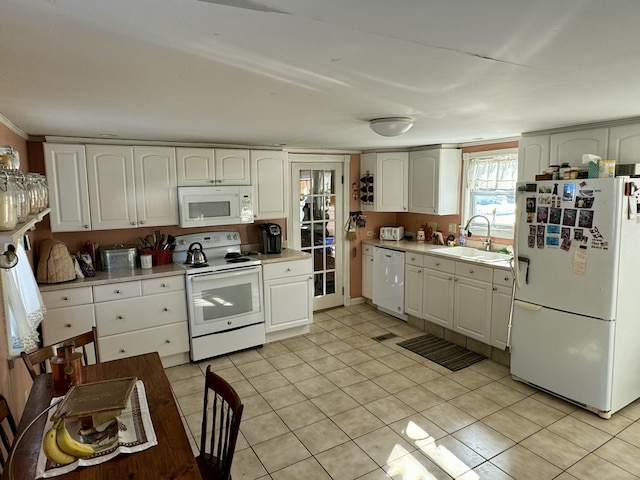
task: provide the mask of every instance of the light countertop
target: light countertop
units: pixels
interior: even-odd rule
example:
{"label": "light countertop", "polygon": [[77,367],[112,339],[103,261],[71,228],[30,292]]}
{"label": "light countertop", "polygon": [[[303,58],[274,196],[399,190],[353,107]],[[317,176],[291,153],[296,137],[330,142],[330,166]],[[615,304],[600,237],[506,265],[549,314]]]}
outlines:
{"label": "light countertop", "polygon": [[403,240],[399,241],[393,241],[372,239],[370,240],[363,240],[362,244],[382,247],[400,251],[422,254],[436,255],[440,256],[458,261],[479,264],[501,269],[510,270],[510,261],[490,262],[486,262],[480,259],[476,260],[468,258],[454,257],[435,250],[448,248],[442,245],[436,245],[429,243]]}

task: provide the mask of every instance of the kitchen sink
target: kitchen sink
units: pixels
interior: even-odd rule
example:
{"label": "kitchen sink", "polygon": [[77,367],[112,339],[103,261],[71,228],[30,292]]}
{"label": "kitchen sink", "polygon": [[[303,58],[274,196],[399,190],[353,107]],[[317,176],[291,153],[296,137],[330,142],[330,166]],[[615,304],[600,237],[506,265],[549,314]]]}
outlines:
{"label": "kitchen sink", "polygon": [[445,255],[467,260],[473,260],[483,262],[492,263],[505,261],[509,261],[511,257],[510,255],[482,250],[470,247],[460,246],[456,246],[452,247],[445,247],[433,249],[432,252]]}

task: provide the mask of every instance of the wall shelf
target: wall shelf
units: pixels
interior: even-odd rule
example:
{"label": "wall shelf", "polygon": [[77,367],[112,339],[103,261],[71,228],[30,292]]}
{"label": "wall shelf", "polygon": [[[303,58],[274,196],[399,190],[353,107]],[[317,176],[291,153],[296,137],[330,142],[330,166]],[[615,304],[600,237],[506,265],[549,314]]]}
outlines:
{"label": "wall shelf", "polygon": [[35,215],[29,216],[28,220],[24,224],[20,224],[17,229],[12,231],[0,232],[0,245],[3,245],[9,243],[15,244],[20,238],[33,229],[35,225],[43,220],[45,216],[49,214],[52,209],[48,208]]}

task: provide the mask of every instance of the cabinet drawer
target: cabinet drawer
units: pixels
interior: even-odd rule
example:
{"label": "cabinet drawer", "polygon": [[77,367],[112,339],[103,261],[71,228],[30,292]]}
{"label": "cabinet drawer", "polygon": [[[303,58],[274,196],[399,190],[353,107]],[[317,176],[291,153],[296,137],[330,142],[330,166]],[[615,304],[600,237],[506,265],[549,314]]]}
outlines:
{"label": "cabinet drawer", "polygon": [[411,265],[421,267],[425,266],[424,265],[424,255],[406,252],[405,255],[405,264],[407,265]]}
{"label": "cabinet drawer", "polygon": [[142,291],[142,295],[163,294],[172,291],[184,291],[185,287],[183,274],[169,277],[147,279],[141,281]]}
{"label": "cabinet drawer", "polygon": [[493,284],[511,287],[513,286],[513,276],[511,272],[506,270],[498,269],[494,269],[493,274]]}
{"label": "cabinet drawer", "polygon": [[96,326],[98,326],[100,337],[138,330],[187,320],[186,299],[184,292],[178,291],[165,294],[134,298],[113,302],[106,302],[95,305]]}
{"label": "cabinet drawer", "polygon": [[468,278],[472,278],[476,280],[487,282],[492,282],[493,274],[493,268],[462,262],[455,262],[455,274],[458,276]]}
{"label": "cabinet drawer", "polygon": [[455,261],[432,255],[425,255],[423,260],[425,268],[429,268],[431,269],[448,273],[454,273],[455,269]]}
{"label": "cabinet drawer", "polygon": [[91,304],[93,301],[93,295],[91,287],[82,287],[78,288],[73,288],[51,291],[41,292],[41,296],[43,300],[44,304],[47,309],[54,309],[64,307],[69,307],[78,305]]}
{"label": "cabinet drawer", "polygon": [[140,281],[132,281],[130,282],[125,282],[103,285],[93,286],[94,303],[125,299],[141,296],[141,288]]}
{"label": "cabinet drawer", "polygon": [[156,351],[163,357],[189,351],[188,332],[187,322],[180,322],[172,324],[156,327],[144,330],[99,338],[99,348],[102,361],[108,361]]}
{"label": "cabinet drawer", "polygon": [[312,274],[312,260],[310,256],[308,259],[283,262],[278,262],[276,263],[263,265],[263,279],[266,280],[278,278],[282,278],[291,277],[303,274]]}
{"label": "cabinet drawer", "polygon": [[48,310],[42,323],[43,342],[46,346],[86,332],[90,331],[94,324],[94,312],[93,305],[82,305],[71,307],[54,309]]}
{"label": "cabinet drawer", "polygon": [[370,245],[363,245],[362,248],[362,255],[373,255],[374,251],[374,247]]}

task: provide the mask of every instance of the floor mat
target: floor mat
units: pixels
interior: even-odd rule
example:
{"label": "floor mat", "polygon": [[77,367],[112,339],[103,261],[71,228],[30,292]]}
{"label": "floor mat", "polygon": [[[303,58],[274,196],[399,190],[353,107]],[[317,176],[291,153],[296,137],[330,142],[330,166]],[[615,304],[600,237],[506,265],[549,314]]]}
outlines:
{"label": "floor mat", "polygon": [[396,344],[453,371],[457,371],[488,358],[445,340],[429,334],[401,342]]}

